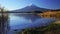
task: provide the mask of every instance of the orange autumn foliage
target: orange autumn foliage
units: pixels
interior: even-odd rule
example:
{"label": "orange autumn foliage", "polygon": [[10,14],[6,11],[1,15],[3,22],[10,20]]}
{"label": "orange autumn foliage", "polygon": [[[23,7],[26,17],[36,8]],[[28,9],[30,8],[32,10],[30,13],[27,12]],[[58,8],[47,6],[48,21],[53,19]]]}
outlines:
{"label": "orange autumn foliage", "polygon": [[37,15],[45,18],[60,18],[60,11],[49,11],[45,12],[39,14]]}

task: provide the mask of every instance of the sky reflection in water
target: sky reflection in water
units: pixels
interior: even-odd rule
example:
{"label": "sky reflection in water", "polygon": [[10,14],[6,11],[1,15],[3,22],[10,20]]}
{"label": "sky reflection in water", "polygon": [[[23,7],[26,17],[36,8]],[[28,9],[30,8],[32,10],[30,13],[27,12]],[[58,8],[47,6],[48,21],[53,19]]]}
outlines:
{"label": "sky reflection in water", "polygon": [[[26,17],[24,16],[20,16],[10,15],[10,25],[12,29],[22,29],[32,27],[38,27],[47,25],[52,22],[56,20],[56,19],[43,18],[40,17],[39,19],[37,15],[36,17],[34,16],[30,17],[29,18],[28,20],[27,17],[28,19],[27,15]],[[34,21],[31,19],[30,18],[32,18],[34,19]],[[35,18],[34,18],[32,17],[35,17]],[[29,15],[28,14],[28,16],[29,16]]]}

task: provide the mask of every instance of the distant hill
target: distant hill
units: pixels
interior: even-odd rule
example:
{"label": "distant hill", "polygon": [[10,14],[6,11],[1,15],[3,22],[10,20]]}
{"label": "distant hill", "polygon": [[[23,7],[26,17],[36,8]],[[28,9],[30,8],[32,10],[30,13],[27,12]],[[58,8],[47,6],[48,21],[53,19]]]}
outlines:
{"label": "distant hill", "polygon": [[50,9],[47,9],[41,8],[35,5],[30,5],[32,6],[28,6],[21,9],[11,11],[14,12],[26,12],[37,11],[46,11]]}
{"label": "distant hill", "polygon": [[57,10],[53,10],[56,11],[60,11],[60,9],[55,9]]}

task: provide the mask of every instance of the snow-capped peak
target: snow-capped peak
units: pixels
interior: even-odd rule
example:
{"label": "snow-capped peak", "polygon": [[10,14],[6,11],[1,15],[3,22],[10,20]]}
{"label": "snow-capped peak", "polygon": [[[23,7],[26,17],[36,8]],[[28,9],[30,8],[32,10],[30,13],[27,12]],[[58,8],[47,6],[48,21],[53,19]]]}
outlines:
{"label": "snow-capped peak", "polygon": [[32,3],[27,6],[32,6],[33,4]]}

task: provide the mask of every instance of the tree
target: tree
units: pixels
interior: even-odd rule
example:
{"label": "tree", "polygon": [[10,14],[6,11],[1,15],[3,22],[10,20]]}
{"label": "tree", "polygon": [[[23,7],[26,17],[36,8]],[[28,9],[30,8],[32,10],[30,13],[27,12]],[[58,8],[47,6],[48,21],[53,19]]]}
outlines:
{"label": "tree", "polygon": [[1,13],[0,18],[0,34],[7,34],[7,33],[9,29],[8,17],[8,13],[3,13],[5,12],[5,8],[0,5],[0,15]]}

